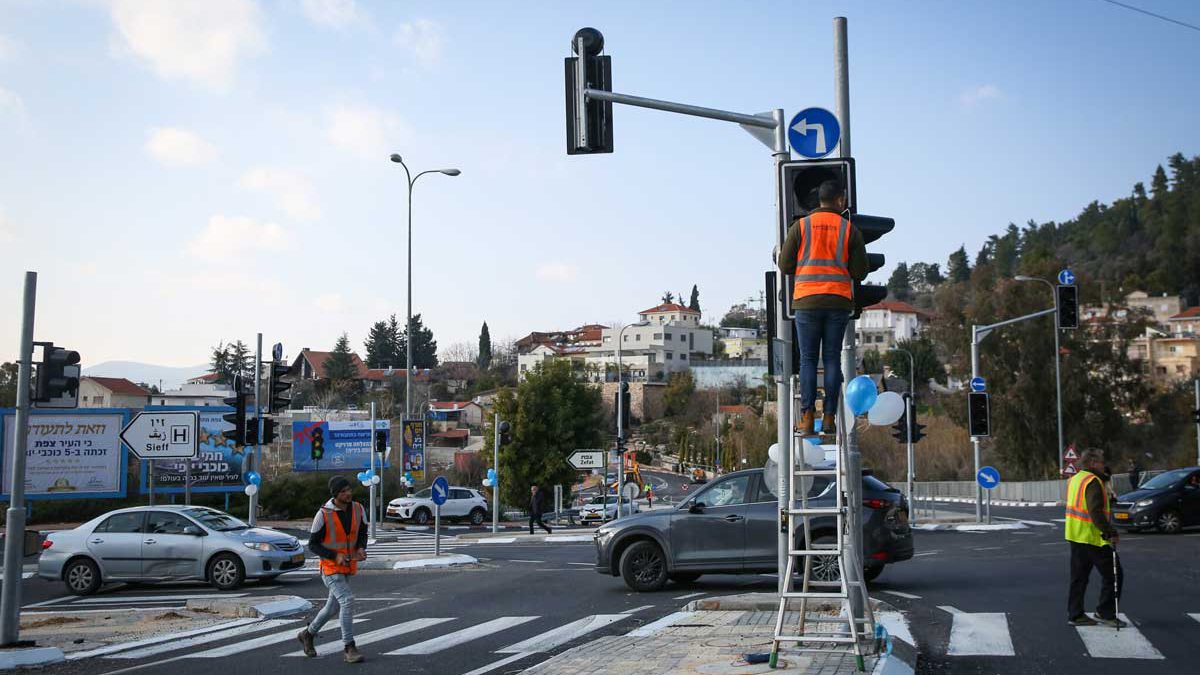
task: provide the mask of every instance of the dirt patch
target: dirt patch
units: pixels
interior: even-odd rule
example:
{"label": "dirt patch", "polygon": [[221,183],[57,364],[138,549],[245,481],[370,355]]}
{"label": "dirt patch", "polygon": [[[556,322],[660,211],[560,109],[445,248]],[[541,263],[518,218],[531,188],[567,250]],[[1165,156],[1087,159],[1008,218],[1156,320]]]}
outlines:
{"label": "dirt patch", "polygon": [[50,627],[83,622],[83,619],[77,617],[57,616],[39,619],[36,619],[29,622],[24,622],[20,625],[22,629],[33,629]]}
{"label": "dirt patch", "polygon": [[169,611],[153,618],[153,620],[173,620],[182,619],[186,620],[191,618],[187,616],[173,611]]}

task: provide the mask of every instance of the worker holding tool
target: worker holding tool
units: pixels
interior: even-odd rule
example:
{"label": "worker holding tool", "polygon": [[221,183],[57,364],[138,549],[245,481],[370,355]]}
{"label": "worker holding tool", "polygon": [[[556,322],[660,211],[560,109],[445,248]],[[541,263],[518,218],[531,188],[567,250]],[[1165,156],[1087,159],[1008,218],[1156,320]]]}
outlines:
{"label": "worker holding tool", "polygon": [[[1102,476],[1105,464],[1102,450],[1088,449],[1080,454],[1077,474],[1070,479],[1067,492],[1065,537],[1071,548],[1068,608],[1069,623],[1074,626],[1092,626],[1098,623],[1117,628],[1125,625],[1117,615],[1117,602],[1123,583],[1123,575],[1115,549],[1119,540],[1118,534],[1110,519],[1110,504]],[[1103,580],[1094,620],[1084,612],[1084,599],[1092,567],[1099,572]]]}

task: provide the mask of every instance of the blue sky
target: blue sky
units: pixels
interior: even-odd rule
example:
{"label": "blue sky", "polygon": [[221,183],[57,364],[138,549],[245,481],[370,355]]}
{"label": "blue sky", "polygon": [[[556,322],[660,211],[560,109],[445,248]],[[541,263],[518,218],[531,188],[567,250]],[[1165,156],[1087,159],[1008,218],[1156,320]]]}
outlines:
{"label": "blue sky", "polygon": [[[372,321],[405,311],[405,193],[402,172],[387,156],[401,152],[415,169],[458,167],[461,177],[426,176],[417,183],[414,205],[414,302],[443,347],[475,339],[485,319],[496,338],[583,324],[632,321],[666,290],[686,293],[697,283],[706,314],[758,294],[774,241],[771,158],[765,148],[734,125],[617,106],[614,155],[566,157],[562,65],[574,30],[589,24],[604,31],[617,91],[747,112],[833,105],[832,16],[849,17],[853,151],[858,163],[860,211],[895,217],[896,231],[872,246],[890,261],[943,261],[961,243],[973,256],[986,236],[1011,222],[1067,220],[1089,201],[1119,199],[1172,153],[1199,154],[1200,33],[1094,0],[986,2],[376,2],[341,0],[66,1],[3,0],[0,11],[0,240],[8,262],[0,279],[0,332],[15,355],[23,269],[40,272],[37,337],[76,347],[89,364],[117,358],[180,366],[204,362],[211,345],[264,332],[266,342],[325,350],[346,330],[358,350]],[[1200,25],[1200,7],[1188,1],[1130,0],[1141,7]]]}

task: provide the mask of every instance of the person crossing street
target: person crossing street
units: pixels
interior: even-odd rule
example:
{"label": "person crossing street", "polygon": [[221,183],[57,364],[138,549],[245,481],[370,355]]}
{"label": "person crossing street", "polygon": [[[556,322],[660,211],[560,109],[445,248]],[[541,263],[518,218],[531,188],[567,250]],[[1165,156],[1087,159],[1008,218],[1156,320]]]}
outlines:
{"label": "person crossing street", "polygon": [[536,524],[545,530],[547,534],[552,534],[551,529],[542,520],[545,505],[543,495],[538,486],[531,486],[529,529],[531,535],[534,534],[534,526]]}
{"label": "person crossing street", "polygon": [[309,549],[320,558],[321,580],[329,590],[326,603],[320,612],[297,636],[307,657],[316,657],[315,637],[323,627],[335,614],[339,615],[345,662],[358,664],[364,660],[355,643],[353,634],[354,596],[348,580],[357,572],[357,563],[365,559],[368,534],[364,525],[365,512],[362,506],[353,500],[352,483],[342,476],[334,476],[328,482],[331,497],[316,514],[310,529]]}
{"label": "person crossing street", "polygon": [[[1102,478],[1105,464],[1103,452],[1098,449],[1087,449],[1080,454],[1078,473],[1070,479],[1067,491],[1065,537],[1070,544],[1070,583],[1068,597],[1068,622],[1074,626],[1090,626],[1098,623],[1118,628],[1126,625],[1117,615],[1116,607],[1123,585],[1123,573],[1115,549],[1120,539],[1110,517],[1111,510],[1109,497]],[[1089,577],[1094,567],[1102,577],[1099,599],[1094,619],[1084,612],[1084,603]]]}

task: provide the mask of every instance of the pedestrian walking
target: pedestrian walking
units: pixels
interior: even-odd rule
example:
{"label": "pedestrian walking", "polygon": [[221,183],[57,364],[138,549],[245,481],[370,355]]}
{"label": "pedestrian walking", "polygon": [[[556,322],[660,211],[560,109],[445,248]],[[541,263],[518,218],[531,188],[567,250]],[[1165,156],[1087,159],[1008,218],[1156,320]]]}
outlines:
{"label": "pedestrian walking", "polygon": [[[821,434],[830,435],[836,433],[835,418],[843,376],[840,359],[845,330],[853,310],[853,281],[865,279],[868,271],[867,255],[862,235],[845,213],[847,206],[845,185],[839,179],[822,182],[817,191],[819,207],[790,226],[777,261],[781,274],[794,276],[792,299],[799,350],[799,367],[801,406],[799,431],[806,436],[815,435],[816,380],[818,355],[822,356],[824,371],[824,398]],[[809,194],[796,194],[797,199],[808,201]]]}
{"label": "pedestrian walking", "polygon": [[1130,458],[1128,461],[1128,470],[1131,488],[1131,490],[1136,490],[1140,484],[1140,481],[1143,470],[1136,458]]}
{"label": "pedestrian walking", "polygon": [[536,524],[545,530],[547,534],[552,534],[551,529],[542,521],[542,517],[544,506],[544,501],[542,491],[534,484],[531,488],[531,494],[529,510],[530,515],[529,524],[530,535],[534,534],[534,525]]}
{"label": "pedestrian walking", "polygon": [[349,578],[356,574],[358,562],[366,559],[367,529],[364,525],[365,512],[362,506],[353,500],[352,483],[342,476],[334,476],[327,482],[331,497],[316,514],[310,529],[309,549],[319,557],[322,582],[329,589],[326,604],[298,637],[306,657],[316,657],[315,637],[323,627],[335,614],[339,615],[345,662],[350,663],[361,663],[364,659],[355,644],[353,632],[354,608],[354,596],[349,583]]}
{"label": "pedestrian walking", "polygon": [[647,505],[648,509],[652,508],[653,504],[653,488],[648,485],[646,489]]}
{"label": "pedestrian walking", "polygon": [[[1118,533],[1112,524],[1110,502],[1103,478],[1105,466],[1103,452],[1098,449],[1087,449],[1080,454],[1078,473],[1069,480],[1067,492],[1065,538],[1070,544],[1070,583],[1068,597],[1068,620],[1072,626],[1090,626],[1099,623],[1120,629],[1124,624],[1117,615],[1116,607],[1123,585],[1123,573],[1115,549],[1119,541]],[[1084,601],[1090,574],[1094,567],[1103,578],[1094,619],[1084,612]]]}

